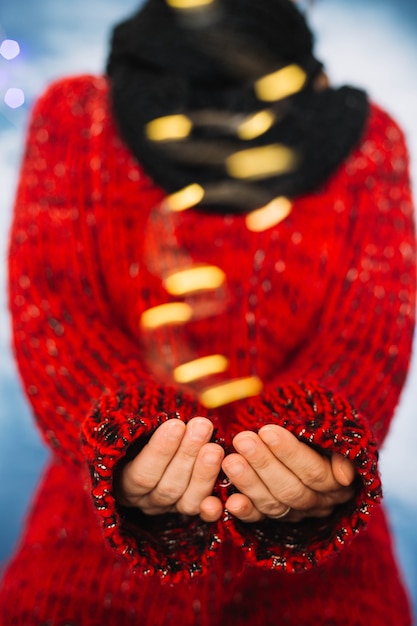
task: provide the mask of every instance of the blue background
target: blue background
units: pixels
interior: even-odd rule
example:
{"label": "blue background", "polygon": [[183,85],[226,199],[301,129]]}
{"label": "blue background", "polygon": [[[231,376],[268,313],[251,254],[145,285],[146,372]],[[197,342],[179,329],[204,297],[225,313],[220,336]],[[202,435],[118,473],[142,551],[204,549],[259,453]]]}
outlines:
{"label": "blue background", "polygon": [[[64,75],[89,72],[100,72],[104,66],[111,26],[139,6],[137,0],[73,0],[66,2],[55,0],[2,0],[0,11],[0,44],[6,38],[18,40],[22,52],[14,59],[8,61],[0,56],[0,565],[5,562],[16,544],[27,508],[48,454],[33,425],[29,409],[22,395],[11,355],[9,325],[6,303],[6,265],[7,235],[28,113],[34,100],[52,80]],[[337,84],[347,82],[362,86],[400,122],[407,134],[412,160],[412,173],[415,190],[417,178],[417,0],[318,0],[309,9],[310,21],[317,36],[317,56],[324,61],[333,82]],[[408,382],[402,398],[392,430],[382,452],[381,464],[386,498],[399,557],[417,614],[417,490],[416,419],[417,359],[414,355]],[[9,88],[21,88],[26,96],[24,105],[15,109],[10,108],[3,102]],[[381,601],[383,601],[383,581],[381,581]]]}

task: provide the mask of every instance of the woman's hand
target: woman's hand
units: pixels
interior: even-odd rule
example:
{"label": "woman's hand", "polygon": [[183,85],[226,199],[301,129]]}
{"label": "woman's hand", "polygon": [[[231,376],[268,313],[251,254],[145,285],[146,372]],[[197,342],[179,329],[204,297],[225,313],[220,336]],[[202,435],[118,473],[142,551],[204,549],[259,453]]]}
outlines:
{"label": "woman's hand", "polygon": [[214,428],[207,418],[197,417],[190,420],[187,425],[179,420],[169,420],[158,428],[138,455],[123,468],[116,485],[116,500],[123,506],[140,508],[145,514],[152,515],[174,512],[189,515],[199,515],[204,521],[213,522],[220,518],[223,509],[221,501],[212,495],[213,488],[221,468],[224,452],[220,445],[209,443]]}
{"label": "woman's hand", "polygon": [[116,498],[121,505],[140,508],[145,514],[152,515],[174,512],[190,515],[199,515],[206,522],[218,521],[222,514],[222,505],[219,499],[211,495],[221,467],[239,491],[228,498],[226,506],[229,512],[243,521],[254,522],[269,517],[291,521],[299,521],[306,517],[323,517],[331,514],[335,506],[348,501],[353,495],[354,465],[339,455],[334,455],[329,459],[322,456],[300,441],[285,429],[275,425],[264,426],[257,434],[250,431],[241,432],[232,441],[237,452],[224,458],[224,450],[217,444],[209,443],[213,429],[211,422],[204,417],[195,417],[186,425],[179,420],[170,420],[159,427],[139,454],[123,468],[116,485]]}
{"label": "woman's hand", "polygon": [[297,522],[307,517],[324,517],[330,515],[335,507],[350,500],[355,492],[352,486],[355,476],[355,470],[352,463],[340,455],[333,455],[330,459],[321,455],[299,440],[284,428],[274,425],[265,425],[257,434],[250,431],[243,431],[234,438],[233,444],[237,453],[228,455],[222,463],[223,470],[239,491],[229,497],[226,503],[227,510],[242,521],[255,522],[267,517]]}

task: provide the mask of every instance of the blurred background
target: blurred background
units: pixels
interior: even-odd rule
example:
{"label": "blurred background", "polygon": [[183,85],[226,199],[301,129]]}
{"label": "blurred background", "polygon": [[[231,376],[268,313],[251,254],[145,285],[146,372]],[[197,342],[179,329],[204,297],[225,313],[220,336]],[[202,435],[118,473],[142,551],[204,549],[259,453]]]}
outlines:
{"label": "blurred background", "polygon": [[[61,76],[80,73],[99,73],[103,71],[112,26],[139,6],[138,0],[74,0],[67,2],[52,0],[2,0],[0,8],[0,570],[16,545],[26,512],[48,454],[33,425],[29,409],[21,392],[11,353],[6,288],[7,239],[15,190],[29,111],[34,101],[51,81]],[[309,18],[317,37],[317,56],[324,62],[333,84],[349,83],[366,88],[372,97],[399,121],[407,135],[411,154],[413,184],[416,196],[417,183],[417,0],[317,0],[311,5],[307,1]],[[391,433],[383,449],[381,463],[385,494],[398,555],[417,615],[417,457],[415,448],[417,436],[417,357],[414,356],[410,373]],[[381,598],[383,602],[383,581],[381,581]]]}

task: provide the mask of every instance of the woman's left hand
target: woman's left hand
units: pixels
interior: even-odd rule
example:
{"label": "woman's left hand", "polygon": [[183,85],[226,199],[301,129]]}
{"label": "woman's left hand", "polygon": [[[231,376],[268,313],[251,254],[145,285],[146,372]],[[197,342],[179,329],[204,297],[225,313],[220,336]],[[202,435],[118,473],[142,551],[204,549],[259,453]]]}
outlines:
{"label": "woman's left hand", "polygon": [[330,515],[336,506],[350,500],[354,493],[353,483],[355,476],[355,469],[352,463],[340,455],[336,454],[329,458],[323,456],[299,440],[286,429],[272,424],[261,428],[258,434],[251,431],[243,431],[234,438],[233,443],[236,453],[230,454],[223,460],[222,468],[230,480],[240,492],[230,496],[226,503],[226,509],[236,517],[245,522],[256,522],[266,517],[296,522],[308,517],[324,517]]}

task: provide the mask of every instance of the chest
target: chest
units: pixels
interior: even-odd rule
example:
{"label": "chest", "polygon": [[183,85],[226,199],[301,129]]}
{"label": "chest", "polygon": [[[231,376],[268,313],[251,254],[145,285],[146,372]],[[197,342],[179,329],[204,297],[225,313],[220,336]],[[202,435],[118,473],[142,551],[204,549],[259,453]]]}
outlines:
{"label": "chest", "polygon": [[[102,278],[115,320],[141,348],[145,360],[158,377],[171,383],[173,373],[180,365],[215,355],[224,357],[229,377],[259,376],[265,382],[279,371],[315,330],[332,280],[333,270],[343,253],[346,226],[343,222],[347,200],[334,185],[320,194],[303,198],[293,203],[286,217],[257,232],[248,226],[246,216],[209,215],[193,210],[176,213],[163,211],[162,197],[133,162],[116,172],[107,172],[108,182],[104,197],[96,204],[97,240]],[[168,322],[152,321],[148,312],[168,313]],[[176,311],[168,305],[181,305]]]}

